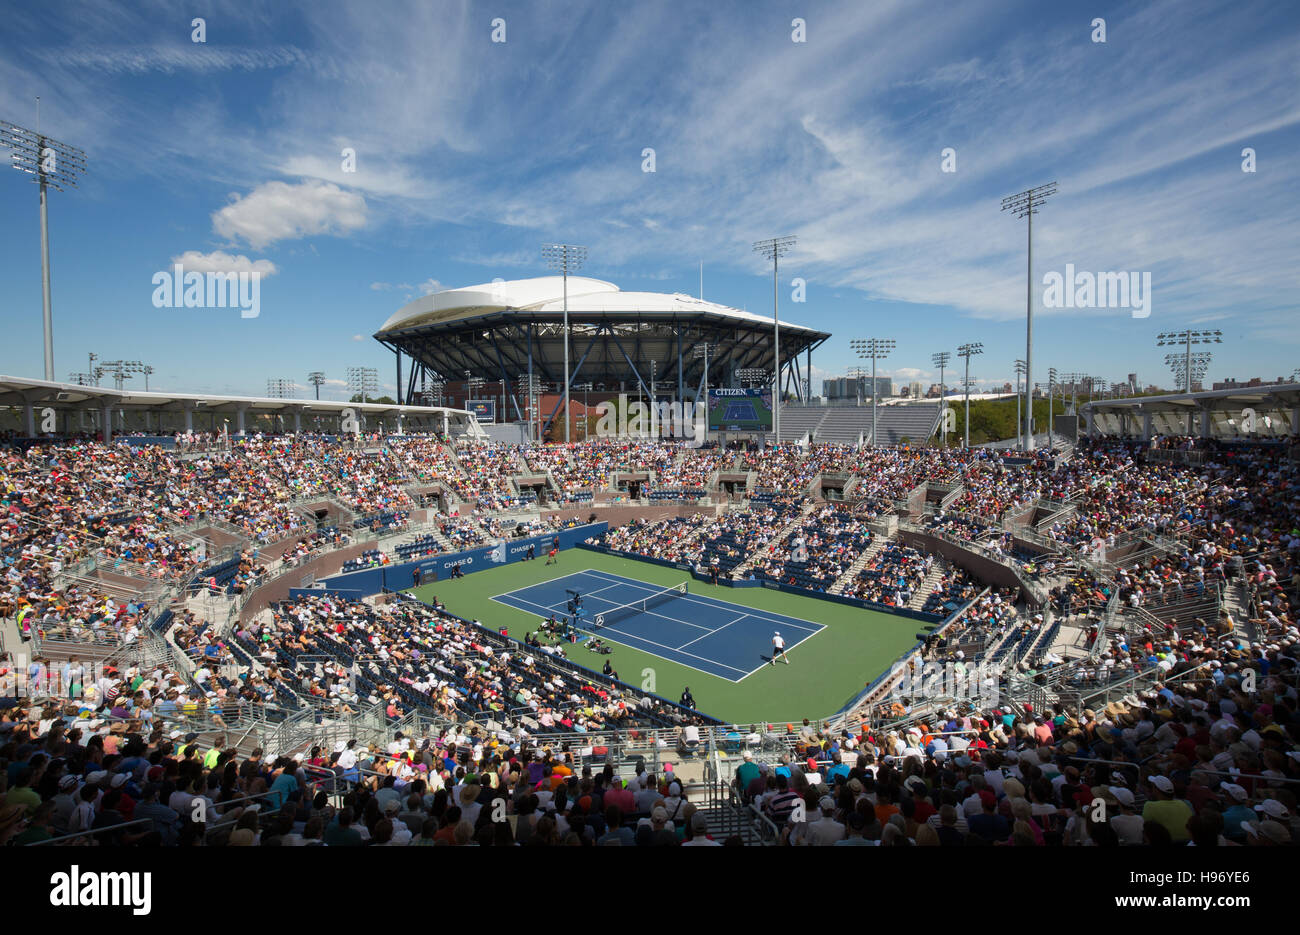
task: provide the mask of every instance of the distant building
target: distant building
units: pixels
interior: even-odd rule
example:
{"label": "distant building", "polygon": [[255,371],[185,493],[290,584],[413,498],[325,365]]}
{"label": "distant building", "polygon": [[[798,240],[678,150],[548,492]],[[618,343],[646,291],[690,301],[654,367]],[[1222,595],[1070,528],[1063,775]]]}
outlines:
{"label": "distant building", "polygon": [[[826,379],[823,383],[823,394],[829,400],[860,399],[871,399],[872,377],[842,377]],[[876,381],[879,386],[881,397],[893,396],[892,377],[877,377]]]}
{"label": "distant building", "polygon": [[1256,387],[1275,384],[1279,384],[1287,382],[1281,376],[1272,381],[1265,381],[1259,377],[1255,377],[1243,383],[1231,378],[1213,384],[1213,390],[1226,390]]}

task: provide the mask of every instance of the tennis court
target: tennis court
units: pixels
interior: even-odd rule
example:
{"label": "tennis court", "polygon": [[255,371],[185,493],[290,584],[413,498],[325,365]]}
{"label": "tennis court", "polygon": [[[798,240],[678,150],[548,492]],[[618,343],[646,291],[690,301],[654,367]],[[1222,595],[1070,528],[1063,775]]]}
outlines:
{"label": "tennis court", "polygon": [[492,597],[493,601],[542,617],[566,618],[572,590],[581,593],[585,615],[581,628],[611,642],[622,644],[733,682],[739,682],[768,664],[774,631],[781,632],[793,665],[799,662],[794,650],[825,627],[808,621],[691,593],[655,585],[590,568]]}
{"label": "tennis court", "polygon": [[754,404],[747,400],[729,401],[722,421],[729,423],[736,423],[757,421],[758,417]]}

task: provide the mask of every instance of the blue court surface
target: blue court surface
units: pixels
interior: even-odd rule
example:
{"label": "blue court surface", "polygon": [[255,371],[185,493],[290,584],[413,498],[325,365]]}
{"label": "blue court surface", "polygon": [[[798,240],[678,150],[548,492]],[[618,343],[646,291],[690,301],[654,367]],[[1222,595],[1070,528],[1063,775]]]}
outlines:
{"label": "blue court surface", "polygon": [[780,631],[788,653],[825,627],[818,624],[690,593],[678,594],[650,604],[646,609],[613,615],[603,626],[592,626],[607,611],[663,592],[665,588],[591,569],[495,596],[492,600],[544,618],[554,613],[558,619],[565,619],[571,590],[580,592],[585,615],[581,628],[609,641],[619,643],[737,683],[769,663],[773,633]]}
{"label": "blue court surface", "polygon": [[758,417],[753,403],[746,401],[729,402],[722,421],[729,423],[736,423],[750,421],[756,421]]}

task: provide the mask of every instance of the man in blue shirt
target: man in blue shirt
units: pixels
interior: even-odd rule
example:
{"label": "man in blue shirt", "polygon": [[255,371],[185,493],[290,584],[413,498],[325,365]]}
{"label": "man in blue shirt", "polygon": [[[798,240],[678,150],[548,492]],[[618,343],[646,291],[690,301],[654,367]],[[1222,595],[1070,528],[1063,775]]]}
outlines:
{"label": "man in blue shirt", "polygon": [[833,754],[833,763],[828,772],[828,778],[832,785],[838,780],[848,781],[850,770],[848,766],[842,762],[842,755],[837,752]]}

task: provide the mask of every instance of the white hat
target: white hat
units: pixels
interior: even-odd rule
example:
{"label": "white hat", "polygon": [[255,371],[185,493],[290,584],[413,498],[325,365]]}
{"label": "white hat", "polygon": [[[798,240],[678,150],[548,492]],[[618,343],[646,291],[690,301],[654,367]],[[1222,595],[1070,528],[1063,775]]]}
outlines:
{"label": "white hat", "polygon": [[1135,800],[1134,794],[1127,788],[1112,786],[1110,791],[1114,798],[1122,805],[1129,807],[1133,807]]}
{"label": "white hat", "polygon": [[1281,820],[1289,819],[1290,813],[1281,802],[1275,799],[1268,799],[1255,806],[1256,811],[1260,812],[1266,815],[1270,818]]}
{"label": "white hat", "polygon": [[1157,775],[1150,778],[1151,784],[1161,791],[1167,794],[1173,794],[1174,790],[1174,786],[1171,780],[1167,776]]}
{"label": "white hat", "polygon": [[1239,802],[1243,802],[1247,800],[1249,796],[1247,790],[1238,784],[1225,782],[1220,785],[1221,791]]}

